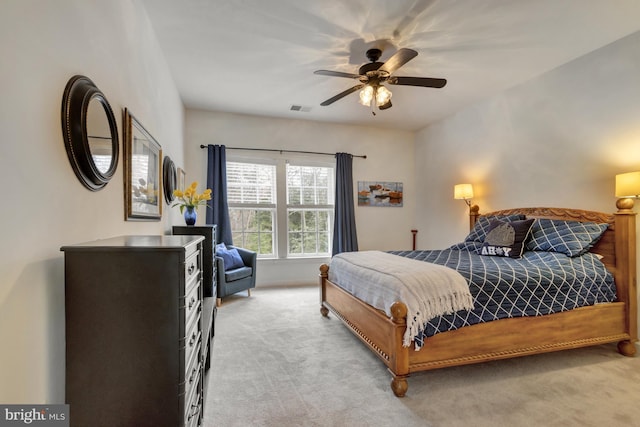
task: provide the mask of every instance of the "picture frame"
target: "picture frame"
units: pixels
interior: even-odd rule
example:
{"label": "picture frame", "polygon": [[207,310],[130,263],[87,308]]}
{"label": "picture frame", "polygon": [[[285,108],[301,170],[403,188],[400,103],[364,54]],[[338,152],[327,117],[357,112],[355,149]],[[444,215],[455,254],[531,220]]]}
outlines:
{"label": "picture frame", "polygon": [[136,220],[159,221],[162,215],[162,150],[160,145],[133,115],[125,108],[124,113],[124,139],[125,147],[124,151],[125,189],[125,220]]}
{"label": "picture frame", "polygon": [[184,192],[186,188],[186,172],[181,168],[177,168],[177,189]]}
{"label": "picture frame", "polygon": [[403,207],[403,182],[372,181],[358,181],[357,185],[358,193],[358,206],[389,207]]}

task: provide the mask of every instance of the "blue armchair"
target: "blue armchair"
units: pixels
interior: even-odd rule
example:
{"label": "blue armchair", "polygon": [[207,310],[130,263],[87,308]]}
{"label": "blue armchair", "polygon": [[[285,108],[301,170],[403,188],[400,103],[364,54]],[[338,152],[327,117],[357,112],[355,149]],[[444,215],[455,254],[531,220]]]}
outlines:
{"label": "blue armchair", "polygon": [[[235,249],[243,262],[230,260],[230,257],[219,248],[215,257],[217,269],[217,299],[216,304],[219,308],[222,302],[222,298],[242,291],[247,290],[248,297],[250,294],[250,289],[255,288],[256,278],[257,253],[246,249],[229,245],[225,247],[230,251]],[[225,262],[227,265],[225,269]]]}

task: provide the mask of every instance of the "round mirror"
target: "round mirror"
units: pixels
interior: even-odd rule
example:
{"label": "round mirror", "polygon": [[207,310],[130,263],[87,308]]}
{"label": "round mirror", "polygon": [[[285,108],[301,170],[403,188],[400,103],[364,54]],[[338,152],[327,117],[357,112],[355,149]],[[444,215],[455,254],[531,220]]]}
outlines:
{"label": "round mirror", "polygon": [[65,89],[62,104],[62,125],[65,147],[72,167],[77,177],[84,186],[93,191],[99,190],[107,184],[114,174],[118,164],[118,136],[116,123],[114,115],[108,102],[102,93],[91,80],[84,76],[77,75],[70,79]]}
{"label": "round mirror", "polygon": [[177,173],[174,162],[170,158],[169,156],[165,156],[163,160],[163,179],[164,195],[165,199],[168,204],[172,202],[175,198],[173,193],[176,188],[177,182]]}

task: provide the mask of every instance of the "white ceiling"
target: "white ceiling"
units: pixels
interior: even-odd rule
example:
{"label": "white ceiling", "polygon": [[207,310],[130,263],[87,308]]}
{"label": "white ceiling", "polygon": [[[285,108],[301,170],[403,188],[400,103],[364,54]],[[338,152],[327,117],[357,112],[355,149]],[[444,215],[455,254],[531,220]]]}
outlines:
{"label": "white ceiling", "polygon": [[[171,0],[140,0],[147,11],[185,106],[199,109],[417,130],[474,102],[526,81],[640,29],[640,0]],[[447,78],[448,84],[442,89],[402,86],[389,86],[393,93],[393,107],[373,116],[370,109],[359,105],[357,92],[323,108],[320,103],[357,83],[350,79],[315,75],[313,70],[324,69],[353,73],[366,61],[365,51],[371,47],[383,48],[382,62],[400,48],[412,48],[420,54],[394,74],[400,76]],[[309,108],[307,112],[289,111],[293,104]]]}

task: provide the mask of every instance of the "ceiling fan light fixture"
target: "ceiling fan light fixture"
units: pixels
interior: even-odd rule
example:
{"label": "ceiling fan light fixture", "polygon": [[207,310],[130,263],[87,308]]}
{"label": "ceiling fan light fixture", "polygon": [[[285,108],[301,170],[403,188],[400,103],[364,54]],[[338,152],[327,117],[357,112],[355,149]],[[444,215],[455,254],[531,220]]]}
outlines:
{"label": "ceiling fan light fixture", "polygon": [[380,107],[384,105],[389,103],[392,96],[392,93],[385,87],[381,85],[377,88],[376,95],[376,103],[378,107]]}
{"label": "ceiling fan light fixture", "polygon": [[359,95],[360,101],[359,99],[360,104],[364,105],[365,106],[370,106],[372,100],[374,96],[374,89],[371,85],[367,85],[360,91]]}
{"label": "ceiling fan light fixture", "polygon": [[375,106],[379,107],[390,104],[390,100],[392,96],[392,92],[385,87],[381,85],[373,85],[369,84],[362,89],[359,94],[360,99],[359,101],[361,105],[367,106],[371,106],[375,98]]}

